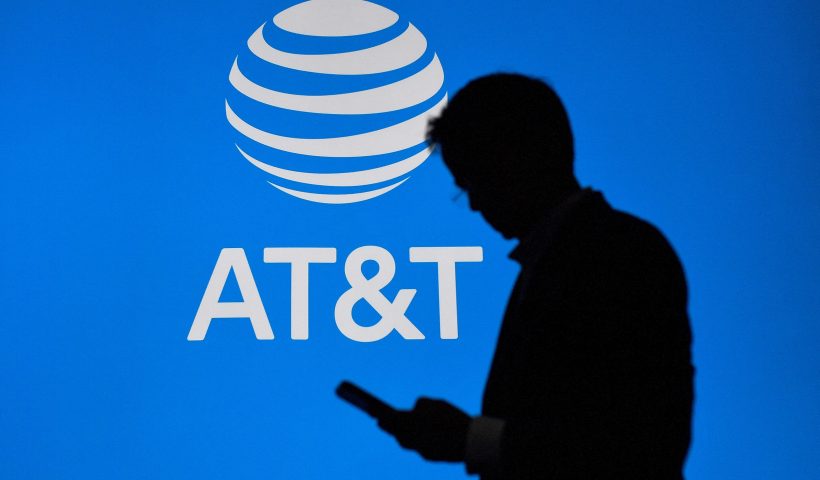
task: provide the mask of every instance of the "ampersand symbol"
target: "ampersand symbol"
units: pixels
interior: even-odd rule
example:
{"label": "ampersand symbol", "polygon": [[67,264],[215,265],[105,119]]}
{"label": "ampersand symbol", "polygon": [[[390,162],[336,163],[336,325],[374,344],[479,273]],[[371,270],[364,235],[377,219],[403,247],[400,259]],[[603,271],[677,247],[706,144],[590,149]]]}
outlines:
{"label": "ampersand symbol", "polygon": [[[401,289],[391,303],[381,291],[393,278],[395,273],[395,263],[391,254],[385,249],[375,246],[363,246],[353,251],[348,257],[345,263],[345,274],[351,288],[341,295],[335,306],[335,320],[340,331],[350,339],[361,342],[371,342],[381,340],[395,329],[404,339],[424,339],[424,335],[404,315],[416,293],[416,289]],[[352,315],[353,306],[361,299],[366,300],[382,318],[376,324],[366,327],[357,324]],[[366,278],[362,272],[361,267],[367,260],[373,260],[378,264],[379,270],[372,278]]]}

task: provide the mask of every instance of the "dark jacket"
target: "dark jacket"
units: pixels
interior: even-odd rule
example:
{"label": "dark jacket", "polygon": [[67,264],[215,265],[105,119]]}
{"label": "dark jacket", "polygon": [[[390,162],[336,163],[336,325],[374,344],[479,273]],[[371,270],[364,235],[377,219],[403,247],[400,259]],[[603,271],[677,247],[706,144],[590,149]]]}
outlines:
{"label": "dark jacket", "polygon": [[501,441],[501,476],[482,478],[527,479],[680,479],[690,439],[694,371],[690,355],[691,335],[687,312],[687,288],[680,261],[662,234],[647,222],[611,208],[599,193],[587,190],[570,206],[544,220],[513,254],[523,265],[507,307],[483,399],[483,414],[506,420]]}

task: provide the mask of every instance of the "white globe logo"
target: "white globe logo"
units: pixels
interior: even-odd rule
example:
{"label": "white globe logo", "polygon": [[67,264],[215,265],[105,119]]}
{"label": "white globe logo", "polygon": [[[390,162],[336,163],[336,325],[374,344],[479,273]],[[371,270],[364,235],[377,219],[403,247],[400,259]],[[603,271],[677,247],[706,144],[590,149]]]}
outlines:
{"label": "white globe logo", "polygon": [[334,204],[354,203],[374,198],[390,191],[407,181],[409,174],[426,160],[432,151],[424,141],[428,120],[438,115],[447,102],[443,69],[436,53],[429,49],[425,37],[412,23],[404,22],[391,10],[364,0],[310,0],[293,6],[277,14],[271,23],[265,22],[248,39],[246,52],[236,57],[229,75],[232,88],[225,102],[227,120],[236,131],[236,148],[248,162],[271,176],[268,183],[282,192],[307,201]]}

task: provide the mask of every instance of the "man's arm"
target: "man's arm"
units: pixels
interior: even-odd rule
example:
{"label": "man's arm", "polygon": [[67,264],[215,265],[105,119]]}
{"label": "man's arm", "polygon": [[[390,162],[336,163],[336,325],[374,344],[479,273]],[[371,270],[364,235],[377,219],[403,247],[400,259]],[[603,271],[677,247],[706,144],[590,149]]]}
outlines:
{"label": "man's arm", "polygon": [[464,464],[468,473],[495,473],[500,469],[501,461],[501,441],[506,421],[502,419],[486,416],[477,416],[472,419],[467,434]]}
{"label": "man's arm", "polygon": [[[530,316],[549,315],[557,327],[542,330],[557,355],[532,357],[546,359],[544,364],[530,365],[543,375],[531,377],[544,384],[528,387],[528,392],[542,392],[543,399],[520,399],[533,406],[532,411],[513,418],[492,419],[483,416],[472,419],[448,403],[421,398],[413,410],[403,412],[392,422],[379,425],[397,437],[401,445],[418,451],[426,459],[446,461],[465,461],[470,473],[497,474],[506,478],[571,478],[673,476],[680,473],[688,445],[692,396],[692,372],[689,360],[689,337],[685,282],[676,257],[661,235],[619,242],[611,249],[587,255],[584,262],[576,262],[576,273],[567,279],[567,291],[559,306],[539,293],[537,286],[547,282],[537,276],[553,274],[548,271],[539,272],[531,282],[523,313]],[[550,412],[538,406],[549,405]]]}

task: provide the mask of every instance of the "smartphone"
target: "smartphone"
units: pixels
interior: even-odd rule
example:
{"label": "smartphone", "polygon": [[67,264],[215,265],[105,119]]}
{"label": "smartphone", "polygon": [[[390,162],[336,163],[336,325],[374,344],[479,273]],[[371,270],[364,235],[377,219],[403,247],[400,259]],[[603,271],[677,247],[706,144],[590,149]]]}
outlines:
{"label": "smartphone", "polygon": [[394,408],[378,398],[354,384],[347,381],[342,381],[336,389],[336,394],[342,399],[348,402],[378,420],[395,412]]}

